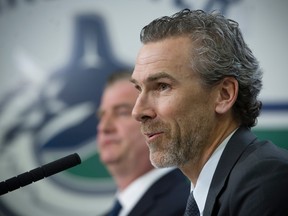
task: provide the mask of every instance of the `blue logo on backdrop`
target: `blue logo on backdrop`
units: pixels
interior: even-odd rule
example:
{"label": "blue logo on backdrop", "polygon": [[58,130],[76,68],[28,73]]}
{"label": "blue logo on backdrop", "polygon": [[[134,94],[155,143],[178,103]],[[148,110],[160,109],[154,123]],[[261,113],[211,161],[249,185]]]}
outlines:
{"label": "blue logo on backdrop", "polygon": [[[129,68],[127,64],[120,62],[114,57],[108,38],[104,23],[101,17],[96,15],[85,15],[76,17],[75,24],[75,34],[72,54],[66,66],[57,71],[50,76],[37,94],[36,99],[23,109],[18,110],[16,115],[20,119],[5,130],[2,141],[6,146],[1,146],[1,153],[4,154],[6,148],[20,135],[26,133],[31,135],[33,148],[36,160],[39,166],[73,152],[80,152],[84,159],[88,159],[96,156],[96,130],[97,120],[95,116],[95,110],[99,103],[101,95],[107,76],[112,73],[120,70]],[[95,179],[96,184],[83,186],[83,182],[75,181],[71,176],[58,178],[59,175],[50,177],[54,182],[62,187],[79,192],[106,193],[111,193],[115,189],[113,184],[100,183],[110,178],[107,174],[99,175]],[[12,96],[10,95],[0,103],[0,117],[3,109],[13,105],[12,99],[22,94],[30,88],[29,84],[23,89],[15,89]],[[83,175],[83,172],[73,172],[73,175]],[[84,176],[91,179],[91,175],[84,174]]]}

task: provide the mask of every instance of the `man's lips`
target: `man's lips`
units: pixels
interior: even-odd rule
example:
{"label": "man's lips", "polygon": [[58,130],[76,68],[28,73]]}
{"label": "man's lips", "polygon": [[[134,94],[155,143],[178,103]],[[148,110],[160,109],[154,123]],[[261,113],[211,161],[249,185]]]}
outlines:
{"label": "man's lips", "polygon": [[151,132],[147,133],[145,132],[144,134],[147,140],[150,141],[154,139],[155,139],[160,136],[163,132],[155,132],[149,133]]}
{"label": "man's lips", "polygon": [[121,141],[114,139],[104,139],[106,140],[102,140],[101,144],[102,142],[102,145],[106,146],[104,145],[107,145],[117,144]]}

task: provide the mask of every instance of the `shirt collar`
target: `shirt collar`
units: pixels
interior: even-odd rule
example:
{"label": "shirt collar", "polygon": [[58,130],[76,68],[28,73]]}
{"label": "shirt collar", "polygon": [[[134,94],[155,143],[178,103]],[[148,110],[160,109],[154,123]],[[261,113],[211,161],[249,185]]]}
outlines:
{"label": "shirt collar", "polygon": [[205,205],[208,193],[212,180],[214,174],[219,161],[222,154],[229,140],[236,130],[235,130],[218,146],[206,163],[202,169],[198,178],[196,186],[194,186],[191,182],[191,191],[193,191],[193,193],[194,197],[199,209],[200,213],[200,215],[203,215],[203,212]]}

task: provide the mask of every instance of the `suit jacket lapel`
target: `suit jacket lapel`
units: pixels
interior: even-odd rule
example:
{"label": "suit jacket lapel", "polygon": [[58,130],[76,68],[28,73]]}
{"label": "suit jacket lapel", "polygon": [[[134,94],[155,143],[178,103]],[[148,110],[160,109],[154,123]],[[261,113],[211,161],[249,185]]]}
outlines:
{"label": "suit jacket lapel", "polygon": [[[175,181],[173,180],[179,178],[179,170],[174,170],[166,174],[156,182],[153,185],[144,195],[138,202],[136,205],[128,215],[146,216],[148,211],[155,205],[157,197],[161,196],[165,196],[169,191],[169,187],[170,188],[176,185],[173,185]],[[165,206],[162,207],[165,208]]]}
{"label": "suit jacket lapel", "polygon": [[234,166],[237,162],[241,155],[250,143],[257,139],[256,137],[249,129],[242,127],[237,130],[228,142],[226,147],[223,152],[216,169],[210,186],[205,205],[203,215],[212,215],[213,208],[216,200],[217,196],[223,187],[230,173]]}

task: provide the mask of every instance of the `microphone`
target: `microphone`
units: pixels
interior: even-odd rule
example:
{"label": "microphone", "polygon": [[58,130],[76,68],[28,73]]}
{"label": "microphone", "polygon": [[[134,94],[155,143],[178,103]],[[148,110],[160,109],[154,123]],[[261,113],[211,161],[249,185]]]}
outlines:
{"label": "microphone", "polygon": [[75,154],[72,154],[54,161],[42,166],[21,174],[17,176],[11,178],[4,181],[0,182],[0,196],[7,193],[42,179],[45,177],[48,177],[55,174],[75,166],[81,163],[81,159],[77,153],[73,153]]}

